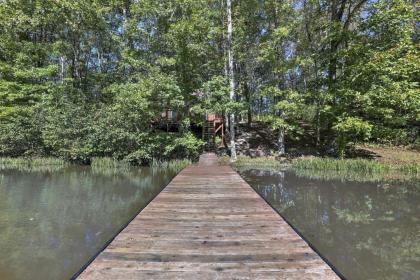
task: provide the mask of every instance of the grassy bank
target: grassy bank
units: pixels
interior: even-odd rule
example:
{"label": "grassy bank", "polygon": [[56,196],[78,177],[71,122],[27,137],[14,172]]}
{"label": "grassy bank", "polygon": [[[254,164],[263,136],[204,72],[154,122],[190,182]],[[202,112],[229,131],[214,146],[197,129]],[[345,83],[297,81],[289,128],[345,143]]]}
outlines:
{"label": "grassy bank", "polygon": [[[95,168],[125,168],[134,166],[130,162],[122,160],[118,160],[111,158],[105,157],[100,158],[93,158],[91,161],[91,166]],[[182,169],[191,164],[192,164],[192,161],[188,159],[183,159],[181,160],[171,160],[167,161],[153,160],[150,162],[149,166],[153,168],[174,169]]]}
{"label": "grassy bank", "polygon": [[240,168],[268,168],[272,169],[290,166],[290,163],[284,162],[282,162],[273,157],[258,157],[254,158],[243,156],[238,156],[238,158],[236,162],[232,163],[230,162],[230,158],[226,156],[222,156],[224,157],[219,157],[219,163],[223,165],[227,165],[231,164],[235,167]]}
{"label": "grassy bank", "polygon": [[389,172],[392,166],[385,164],[373,161],[374,160],[358,159],[345,159],[343,160],[331,158],[319,158],[316,157],[312,158],[305,158],[299,159],[294,162],[293,167],[297,169],[323,170],[341,171],[350,170],[358,172],[368,173]]}
{"label": "grassy bank", "polygon": [[56,171],[68,165],[67,161],[57,158],[42,158],[38,157],[30,158],[20,158],[0,157],[0,170],[13,169],[24,171]]}
{"label": "grassy bank", "polygon": [[168,169],[179,171],[192,164],[192,161],[188,159],[184,159],[180,160],[162,161],[153,161],[150,166],[152,167]]}
{"label": "grassy bank", "polygon": [[[92,158],[91,163],[92,171],[95,173],[109,175],[115,175],[132,172],[136,170],[136,166],[133,165],[126,161],[116,160],[116,159],[104,157],[105,158]],[[191,160],[185,160],[181,160],[159,161],[155,160],[150,163],[149,166],[152,170],[160,170],[164,169],[173,172],[177,173],[186,167],[193,163]]]}
{"label": "grassy bank", "polygon": [[376,161],[386,164],[402,165],[413,164],[420,164],[420,152],[419,148],[398,146],[389,146],[374,144],[365,144],[356,146],[356,150]]}
{"label": "grassy bank", "polygon": [[364,159],[345,159],[343,160],[327,158],[303,158],[295,161],[293,165],[293,168],[299,176],[315,178],[332,179],[338,179],[358,181],[376,181],[392,179],[401,180],[408,180],[420,177],[420,164],[414,163],[407,163],[393,164]]}
{"label": "grassy bank", "polygon": [[408,163],[394,164],[384,163],[372,160],[362,159],[345,159],[343,160],[331,158],[304,158],[294,161],[293,167],[297,169],[323,170],[342,171],[349,170],[357,172],[368,173],[382,173],[394,171],[410,174],[416,175],[420,175],[420,164],[414,163]]}
{"label": "grassy bank", "polygon": [[126,168],[131,166],[129,162],[120,160],[117,160],[113,158],[107,157],[96,157],[91,159],[91,166],[94,168]]}
{"label": "grassy bank", "polygon": [[[43,158],[39,157],[33,158],[26,158],[20,157],[16,158],[4,157],[0,157],[0,170],[11,169],[15,169],[23,171],[56,171],[64,167],[72,165],[70,163],[60,158]],[[127,161],[119,160],[107,157],[96,157],[91,159],[91,166],[94,171],[113,170],[116,172],[120,172],[127,171],[135,167]],[[149,166],[153,168],[169,169],[178,172],[192,163],[192,161],[187,159],[181,160],[157,161],[152,161]]]}
{"label": "grassy bank", "polygon": [[419,176],[412,173],[406,173],[397,171],[383,172],[376,172],[366,173],[358,171],[346,170],[325,170],[303,169],[293,169],[296,175],[300,177],[315,179],[334,180],[346,181],[367,182],[394,181],[407,181],[418,180]]}
{"label": "grassy bank", "polygon": [[299,158],[295,160],[293,165],[296,170],[304,170],[321,171],[325,170],[339,172],[343,173],[347,171],[356,172],[360,174],[381,174],[386,177],[400,175],[415,177],[420,176],[420,152],[414,149],[410,149],[406,147],[377,145],[373,144],[365,144],[356,147],[356,154],[359,157],[341,160],[333,158],[323,158],[317,157]]}
{"label": "grassy bank", "polygon": [[[404,180],[416,179],[420,177],[420,153],[414,151],[410,151],[405,153],[396,153],[399,159],[393,158],[389,155],[383,156],[379,156],[381,160],[375,159],[357,158],[353,159],[340,159],[324,157],[302,157],[289,160],[280,161],[273,157],[261,157],[257,158],[243,157],[238,157],[238,161],[231,164],[238,169],[248,169],[250,168],[276,170],[287,168],[295,170],[296,174],[300,176],[315,178],[334,179],[365,181],[375,181],[391,179]],[[220,157],[220,164],[230,164],[228,157]]]}
{"label": "grassy bank", "polygon": [[32,166],[43,166],[58,165],[62,166],[67,164],[64,160],[57,158],[40,158],[36,157],[32,158],[17,158],[5,157],[1,158],[0,156],[0,165],[11,166],[19,166],[23,165]]}

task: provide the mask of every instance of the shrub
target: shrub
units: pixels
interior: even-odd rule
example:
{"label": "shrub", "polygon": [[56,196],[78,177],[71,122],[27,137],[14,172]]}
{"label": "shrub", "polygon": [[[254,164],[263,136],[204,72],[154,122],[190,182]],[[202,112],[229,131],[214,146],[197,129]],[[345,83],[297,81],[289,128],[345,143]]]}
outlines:
{"label": "shrub", "polygon": [[333,129],[337,132],[338,136],[337,143],[337,153],[340,158],[344,158],[346,146],[352,141],[355,142],[362,139],[364,140],[369,138],[372,129],[372,125],[365,121],[359,118],[355,117],[351,117],[345,116],[347,117],[340,117],[337,122],[334,126]]}
{"label": "shrub", "polygon": [[201,153],[205,143],[201,140],[196,138],[190,131],[182,136],[174,139],[170,145],[166,146],[164,154],[166,158],[175,158],[179,159],[183,158],[192,159],[196,159]]}

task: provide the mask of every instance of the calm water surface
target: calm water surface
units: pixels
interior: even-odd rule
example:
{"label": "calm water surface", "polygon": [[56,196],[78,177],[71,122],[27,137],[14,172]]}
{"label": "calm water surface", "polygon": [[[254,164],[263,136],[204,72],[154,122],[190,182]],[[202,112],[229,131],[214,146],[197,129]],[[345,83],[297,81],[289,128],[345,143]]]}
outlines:
{"label": "calm water surface", "polygon": [[389,182],[371,182],[367,183],[299,177],[292,171],[277,171],[247,170],[240,173],[252,187],[276,209],[327,259],[348,279],[400,279],[415,280],[420,279],[420,182],[393,183]]}
{"label": "calm water surface", "polygon": [[176,172],[147,168],[110,172],[97,171],[88,167],[71,167],[60,170],[37,172],[10,170],[0,171],[0,280],[29,279],[33,280],[68,279],[82,267],[111,238],[141,209],[168,184]]}

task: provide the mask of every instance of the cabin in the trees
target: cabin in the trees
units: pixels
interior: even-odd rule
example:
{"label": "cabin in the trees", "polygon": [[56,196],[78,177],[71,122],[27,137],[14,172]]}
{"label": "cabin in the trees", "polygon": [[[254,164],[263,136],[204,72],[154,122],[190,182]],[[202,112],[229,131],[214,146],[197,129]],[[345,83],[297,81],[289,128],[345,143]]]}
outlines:
{"label": "cabin in the trees", "polygon": [[219,134],[221,137],[221,145],[227,146],[225,144],[224,130],[225,128],[225,122],[224,117],[216,113],[210,112],[211,113],[206,113],[205,120],[202,131],[203,135],[202,136],[203,139],[206,143],[206,149],[209,150],[214,150],[216,146],[216,136]]}
{"label": "cabin in the trees", "polygon": [[[200,130],[196,130],[201,128],[202,138],[206,143],[206,150],[213,150],[216,146],[216,137],[218,134],[221,138],[220,145],[226,146],[225,137],[225,120],[222,115],[212,112],[205,114],[204,122],[201,124],[192,123],[192,126],[197,128],[195,131],[199,133]],[[178,131],[179,127],[180,117],[179,113],[167,107],[161,114],[161,116],[155,121],[154,126],[160,129],[167,131]]]}

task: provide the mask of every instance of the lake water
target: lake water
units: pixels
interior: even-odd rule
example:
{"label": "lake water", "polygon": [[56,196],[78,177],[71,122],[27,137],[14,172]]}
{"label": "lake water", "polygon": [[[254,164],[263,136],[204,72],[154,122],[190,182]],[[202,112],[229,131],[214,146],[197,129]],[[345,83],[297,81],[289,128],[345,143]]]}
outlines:
{"label": "lake water", "polygon": [[282,171],[246,170],[240,172],[246,181],[274,208],[304,236],[307,241],[345,277],[350,280],[379,279],[402,279],[411,280],[420,279],[420,181],[390,182],[370,182],[344,181],[332,179],[318,179],[299,176],[294,171]]}
{"label": "lake water", "polygon": [[28,171],[8,170],[0,171],[0,280],[26,279],[37,280],[52,280],[69,279],[87,262],[132,218],[153,198],[163,189],[175,175],[175,171],[144,168],[111,171],[106,172],[88,167],[68,167],[60,170]]}

